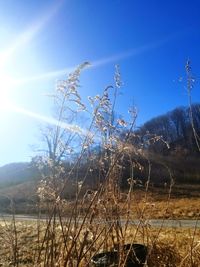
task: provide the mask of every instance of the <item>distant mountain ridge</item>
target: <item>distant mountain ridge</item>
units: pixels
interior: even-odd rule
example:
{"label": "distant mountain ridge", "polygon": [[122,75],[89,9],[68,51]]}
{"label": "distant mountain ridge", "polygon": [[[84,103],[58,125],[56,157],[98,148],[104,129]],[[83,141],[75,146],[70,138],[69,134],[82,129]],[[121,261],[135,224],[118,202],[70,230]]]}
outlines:
{"label": "distant mountain ridge", "polygon": [[[138,130],[134,132],[133,137],[130,141],[131,144],[140,147],[144,143],[143,147],[150,156],[150,160],[154,163],[156,172],[155,174],[152,168],[152,177],[155,177],[164,175],[158,166],[158,164],[167,165],[173,170],[174,174],[179,182],[200,182],[200,160],[198,148],[194,136],[194,131],[191,125],[191,116],[190,112],[192,111],[193,123],[197,137],[200,139],[200,104],[196,103],[191,106],[191,110],[187,107],[178,107],[167,113],[154,118],[143,124]],[[41,176],[37,168],[32,162],[27,162],[11,163],[0,167],[0,188],[22,184],[28,182],[37,182]],[[154,135],[161,136],[166,142],[158,141],[154,142]],[[169,143],[169,148],[165,143]]]}
{"label": "distant mountain ridge", "polygon": [[1,167],[0,168],[0,187],[16,185],[24,182],[34,180],[38,178],[39,177],[39,173],[37,169],[31,163],[27,162],[20,162],[18,163],[13,163],[7,164]]}

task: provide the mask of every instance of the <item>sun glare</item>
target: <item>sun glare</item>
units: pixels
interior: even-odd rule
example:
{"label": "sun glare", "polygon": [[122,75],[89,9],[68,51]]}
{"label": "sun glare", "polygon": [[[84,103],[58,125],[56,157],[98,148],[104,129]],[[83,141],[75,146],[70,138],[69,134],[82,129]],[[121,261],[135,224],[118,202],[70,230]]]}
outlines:
{"label": "sun glare", "polygon": [[10,76],[7,75],[3,73],[0,73],[0,110],[3,111],[9,110],[9,109],[11,105],[11,90],[13,85],[14,85],[13,81]]}

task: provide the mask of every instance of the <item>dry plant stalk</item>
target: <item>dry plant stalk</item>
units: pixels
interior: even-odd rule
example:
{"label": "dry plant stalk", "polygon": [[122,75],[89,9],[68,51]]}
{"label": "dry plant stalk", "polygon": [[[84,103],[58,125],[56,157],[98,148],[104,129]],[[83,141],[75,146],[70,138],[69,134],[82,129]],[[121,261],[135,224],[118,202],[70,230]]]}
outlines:
{"label": "dry plant stalk", "polygon": [[[196,238],[196,227],[191,242],[191,246],[179,252],[177,248],[178,240],[174,239],[171,244],[161,239],[163,231],[164,218],[160,228],[153,230],[149,223],[152,214],[146,215],[146,211],[152,204],[148,197],[148,193],[151,180],[151,162],[143,149],[131,143],[134,136],[134,130],[137,112],[133,107],[129,112],[131,117],[129,122],[116,117],[115,110],[121,83],[119,67],[116,66],[114,86],[109,86],[104,89],[102,96],[88,97],[90,106],[82,101],[78,90],[81,71],[88,66],[87,62],[78,67],[67,79],[59,82],[55,93],[52,97],[54,101],[56,112],[57,126],[47,126],[43,133],[46,149],[44,154],[39,156],[36,162],[41,172],[42,178],[37,189],[39,213],[37,224],[28,230],[34,233],[31,240],[36,243],[31,252],[29,260],[25,261],[21,247],[22,237],[13,216],[12,238],[8,241],[12,243],[12,255],[11,262],[12,266],[37,266],[52,267],[56,266],[65,267],[92,266],[91,260],[95,254],[104,251],[117,251],[119,256],[118,260],[114,266],[125,267],[131,248],[125,252],[122,247],[128,243],[134,243],[139,242],[148,246],[148,256],[144,266],[154,267],[171,266],[177,267],[200,266],[200,257],[199,244]],[[135,175],[135,169],[143,168],[138,160],[141,156],[149,162],[148,175],[144,192],[144,197],[139,204],[135,191],[135,188],[140,181]],[[120,185],[124,172],[124,160],[128,160],[130,170],[127,182],[129,188],[122,193]],[[87,130],[83,130],[75,124],[82,112],[88,115],[90,122],[87,126]],[[171,182],[169,186],[165,209],[166,214],[168,210],[172,188],[174,181],[169,169],[169,175]],[[156,142],[161,137],[149,136],[147,142]],[[1,232],[0,238],[6,241],[6,233]],[[131,208],[134,204],[137,213],[132,215]],[[134,226],[134,218],[139,219]],[[69,192],[74,196],[68,198]],[[89,176],[93,183],[88,182]]]}

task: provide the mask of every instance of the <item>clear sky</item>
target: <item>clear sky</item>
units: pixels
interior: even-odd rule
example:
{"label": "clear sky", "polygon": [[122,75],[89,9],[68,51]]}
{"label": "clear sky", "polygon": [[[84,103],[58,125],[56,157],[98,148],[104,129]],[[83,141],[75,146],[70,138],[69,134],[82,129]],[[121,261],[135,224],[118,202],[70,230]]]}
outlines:
{"label": "clear sky", "polygon": [[[187,105],[187,95],[184,86],[184,79],[181,84],[178,79],[185,76],[184,66],[188,57],[192,61],[193,72],[197,78],[196,86],[193,91],[193,98],[195,102],[199,102],[200,94],[198,77],[200,76],[200,0],[170,0],[166,1],[156,0],[103,0],[99,1],[91,0],[65,0],[61,1],[51,0],[17,0],[0,0],[0,150],[0,166],[10,162],[28,161],[33,154],[32,147],[40,142],[39,124],[43,123],[39,116],[50,116],[51,105],[49,99],[44,95],[54,91],[56,80],[62,78],[75,66],[85,61],[89,61],[94,67],[85,71],[81,77],[81,92],[82,96],[99,94],[105,86],[113,82],[114,64],[120,64],[123,83],[123,93],[118,104],[118,112],[127,114],[128,107],[134,102],[139,111],[137,124],[139,125],[153,117],[166,112],[178,106]],[[17,106],[18,110],[9,107],[13,105]]]}

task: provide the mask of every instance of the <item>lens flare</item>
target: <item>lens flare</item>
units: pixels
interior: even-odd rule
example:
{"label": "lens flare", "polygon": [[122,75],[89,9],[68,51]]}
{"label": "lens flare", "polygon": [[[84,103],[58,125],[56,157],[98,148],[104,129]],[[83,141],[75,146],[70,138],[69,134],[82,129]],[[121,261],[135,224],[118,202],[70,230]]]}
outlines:
{"label": "lens flare", "polygon": [[14,85],[14,80],[9,76],[3,73],[0,73],[0,110],[3,111],[9,110],[9,109],[11,105],[11,97],[10,93],[13,85]]}

